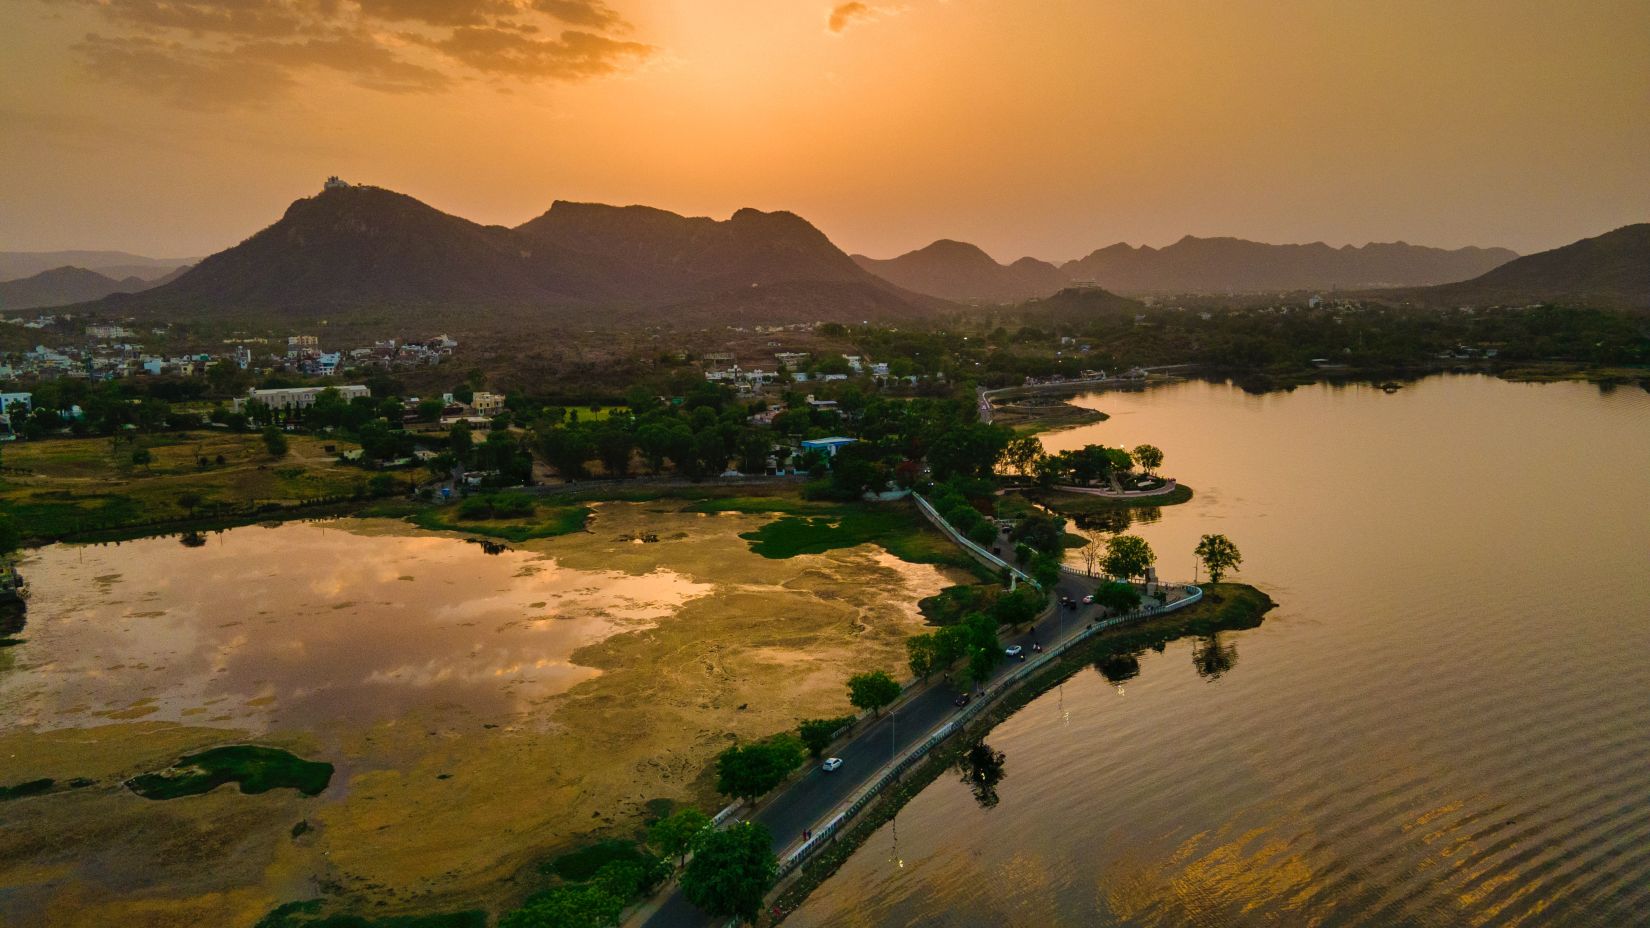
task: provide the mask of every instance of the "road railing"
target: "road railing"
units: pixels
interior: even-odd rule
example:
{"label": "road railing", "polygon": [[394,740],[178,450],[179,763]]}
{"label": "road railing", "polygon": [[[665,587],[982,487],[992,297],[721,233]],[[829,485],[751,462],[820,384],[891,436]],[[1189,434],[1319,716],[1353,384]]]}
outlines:
{"label": "road railing", "polygon": [[780,859],[778,875],[781,879],[793,872],[821,847],[829,843],[868,805],[907,770],[985,711],[1003,695],[1076,645],[1105,630],[1148,619],[1181,609],[1200,600],[1204,594],[1201,588],[1191,584],[1164,584],[1183,591],[1185,595],[1171,602],[1147,606],[1113,617],[1096,621],[1005,676],[981,697],[972,701],[952,718],[937,727],[922,741],[908,749],[889,764],[882,773],[841,805],[802,843]]}

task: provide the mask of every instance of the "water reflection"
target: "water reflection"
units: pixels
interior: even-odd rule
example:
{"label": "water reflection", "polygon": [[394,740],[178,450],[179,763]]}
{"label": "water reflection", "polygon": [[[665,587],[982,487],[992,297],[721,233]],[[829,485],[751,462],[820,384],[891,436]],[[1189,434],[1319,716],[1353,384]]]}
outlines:
{"label": "water reflection", "polygon": [[1192,662],[1199,676],[1211,682],[1230,672],[1235,665],[1238,657],[1235,642],[1223,642],[1219,633],[1199,638],[1192,648]]}
{"label": "water reflection", "polygon": [[1139,654],[1135,652],[1122,652],[1108,655],[1096,661],[1092,667],[1109,683],[1119,686],[1139,676],[1140,672]]}
{"label": "water reflection", "polygon": [[199,536],[129,542],[123,549],[52,546],[29,556],[37,634],[17,650],[18,667],[34,671],[0,680],[0,705],[16,723],[52,727],[85,724],[93,718],[228,722],[258,728],[346,718],[361,723],[431,706],[488,714],[515,711],[597,675],[570,659],[576,649],[667,615],[688,599],[710,589],[665,570],[640,576],[564,569],[548,558],[510,550],[495,541],[472,546],[444,536],[364,535],[316,522],[237,529],[207,547]]}
{"label": "water reflection", "polygon": [[1006,776],[1005,762],[1006,756],[1003,752],[995,750],[987,743],[983,740],[974,742],[957,761],[956,768],[961,774],[961,781],[970,788],[976,802],[983,810],[995,807],[1000,801],[997,787]]}

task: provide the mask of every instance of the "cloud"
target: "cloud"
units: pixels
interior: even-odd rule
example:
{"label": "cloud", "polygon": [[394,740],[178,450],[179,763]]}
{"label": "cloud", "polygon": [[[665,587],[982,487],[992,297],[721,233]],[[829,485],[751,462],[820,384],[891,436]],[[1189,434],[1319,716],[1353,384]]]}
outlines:
{"label": "cloud", "polygon": [[391,93],[441,92],[467,77],[493,81],[586,80],[622,71],[654,55],[654,46],[616,37],[633,31],[631,23],[602,0],[44,0],[48,3],[86,8],[107,23],[109,34],[92,34],[72,48],[92,75],[196,109],[252,104],[292,91],[306,73],[325,71],[343,75],[359,87]]}
{"label": "cloud", "polygon": [[627,64],[647,58],[655,51],[654,47],[641,43],[617,40],[592,33],[575,30],[564,31],[556,39],[542,39],[505,29],[476,27],[455,29],[445,40],[433,43],[433,47],[472,68],[488,73],[567,80],[577,80],[613,73]]}
{"label": "cloud", "polygon": [[828,19],[828,29],[834,33],[841,33],[857,20],[875,18],[876,11],[867,4],[858,0],[852,0],[852,2],[841,3],[831,10]]}
{"label": "cloud", "polygon": [[197,49],[144,37],[108,38],[90,34],[75,47],[93,74],[170,100],[185,109],[216,110],[260,102],[291,87],[292,79],[283,69],[265,62],[241,62],[234,55]]}

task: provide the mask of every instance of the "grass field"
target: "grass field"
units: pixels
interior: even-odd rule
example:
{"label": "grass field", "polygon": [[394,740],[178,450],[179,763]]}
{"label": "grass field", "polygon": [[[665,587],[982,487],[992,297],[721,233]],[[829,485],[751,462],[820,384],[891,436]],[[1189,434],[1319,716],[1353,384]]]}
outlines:
{"label": "grass field", "polygon": [[[305,501],[353,494],[371,476],[367,471],[339,464],[325,446],[332,443],[339,452],[355,445],[297,435],[288,436],[290,453],[279,459],[270,458],[260,436],[205,430],[196,432],[111,438],[54,439],[6,444],[3,450],[4,471],[0,471],[0,511],[10,514],[27,539],[50,540],[98,529],[116,529],[148,522],[247,509],[265,504],[292,505]],[[132,463],[133,452],[141,447],[151,455],[148,465]]]}
{"label": "grass field", "polygon": [[910,503],[872,504],[810,502],[795,496],[736,496],[700,501],[687,508],[700,512],[777,513],[781,517],[741,537],[750,542],[752,551],[766,558],[780,559],[873,543],[898,557],[913,563],[937,564],[972,569],[975,562],[933,528]]}

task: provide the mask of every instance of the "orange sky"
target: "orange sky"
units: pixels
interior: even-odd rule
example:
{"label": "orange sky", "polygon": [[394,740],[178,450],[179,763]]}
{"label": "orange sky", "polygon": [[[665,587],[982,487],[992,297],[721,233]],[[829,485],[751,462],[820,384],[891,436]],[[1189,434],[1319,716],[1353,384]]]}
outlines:
{"label": "orange sky", "polygon": [[315,191],[328,173],[393,188],[474,220],[517,225],[561,198],[650,205],[722,218],[741,206],[798,211],[847,249],[886,257],[946,236],[975,242],[1005,261],[1027,254],[1060,261],[1116,241],[1162,245],[1189,233],[1269,240],[1503,245],[1530,252],[1650,218],[1650,5],[1644,0],[1549,2],[1514,0],[900,0],[833,3],[787,0],[7,0],[0,4],[0,249],[119,248],[159,257],[222,249],[276,219],[291,200]]}

